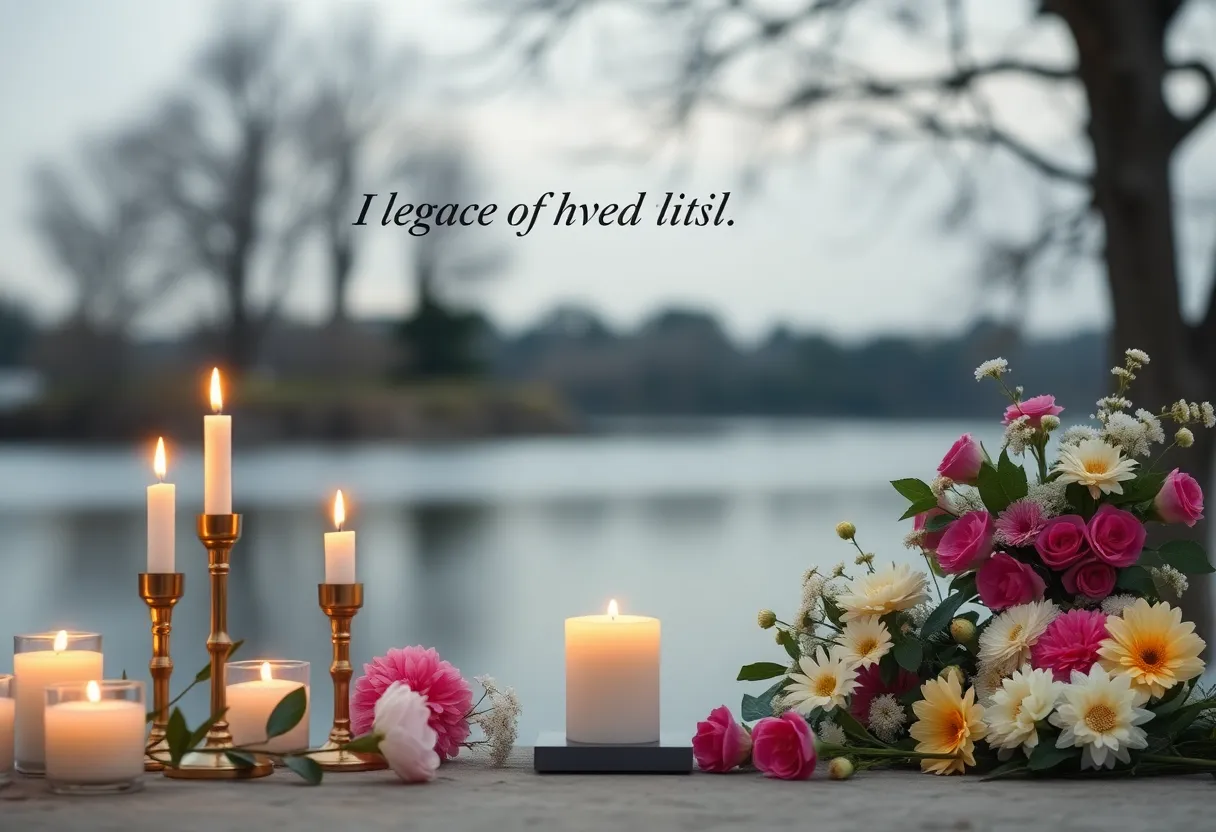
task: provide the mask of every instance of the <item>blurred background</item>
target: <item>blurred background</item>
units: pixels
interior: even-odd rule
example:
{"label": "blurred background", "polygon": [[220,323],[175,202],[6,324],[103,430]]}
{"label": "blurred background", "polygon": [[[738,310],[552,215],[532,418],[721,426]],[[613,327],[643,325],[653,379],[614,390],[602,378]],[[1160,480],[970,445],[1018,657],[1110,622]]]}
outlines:
{"label": "blurred background", "polygon": [[[205,556],[192,531],[202,492],[200,433],[210,367],[223,368],[234,426],[234,494],[247,528],[233,561],[231,633],[249,640],[243,654],[313,661],[313,740],[328,730],[328,626],[314,599],[333,490],[346,492],[368,599],[354,626],[357,661],[407,643],[432,644],[469,675],[488,672],[519,689],[525,708],[521,740],[563,724],[562,618],[601,611],[609,600],[664,620],[664,726],[683,733],[713,705],[738,702],[737,665],[784,654],[753,622],[757,608],[794,609],[804,569],[850,559],[832,527],[848,518],[880,560],[907,560],[894,477],[926,477],[962,431],[999,445],[1002,398],[971,375],[981,360],[1004,355],[1027,394],[1052,393],[1081,422],[1109,387],[1107,368],[1126,346],[1153,356],[1133,391],[1138,405],[1216,397],[1216,130],[1216,5],[1204,0],[539,0],[189,3],[0,2],[0,402],[0,634],[75,627],[104,632],[107,674],[138,674],[148,661],[147,613],[134,590],[144,563],[144,496],[156,436],[165,435],[178,496],[178,558],[188,589],[175,617],[174,656],[184,678],[206,662]],[[554,226],[552,209],[522,239],[504,222],[507,209],[551,191],[577,202],[630,204],[647,192],[638,227]],[[492,227],[383,227],[378,220],[390,192],[401,202],[500,206]],[[732,226],[655,226],[665,192],[723,200]],[[1214,445],[1204,436],[1182,464],[1209,484]],[[380,194],[364,226],[352,226],[367,193]],[[1190,600],[1206,629],[1206,586]]]}

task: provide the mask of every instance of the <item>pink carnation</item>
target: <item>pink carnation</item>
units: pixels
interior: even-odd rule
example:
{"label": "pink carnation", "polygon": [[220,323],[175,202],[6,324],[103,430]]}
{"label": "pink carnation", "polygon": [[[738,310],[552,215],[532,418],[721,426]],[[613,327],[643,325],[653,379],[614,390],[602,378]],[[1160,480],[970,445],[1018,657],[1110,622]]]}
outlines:
{"label": "pink carnation", "polygon": [[372,731],[376,703],[394,682],[400,682],[425,697],[431,713],[428,724],[437,734],[435,750],[442,760],[455,757],[471,732],[466,719],[472,707],[472,690],[456,668],[442,659],[434,649],[413,646],[399,649],[390,649],[385,656],[379,657],[364,665],[364,675],[355,682],[350,703],[352,731],[356,737]]}
{"label": "pink carnation", "polygon": [[1101,611],[1074,609],[1055,618],[1031,649],[1032,664],[1034,668],[1051,670],[1056,681],[1069,682],[1072,670],[1087,674],[1098,657],[1098,651],[1102,641],[1109,637],[1105,625],[1106,617]]}
{"label": "pink carnation", "polygon": [[1035,428],[1040,428],[1042,417],[1048,415],[1057,415],[1065,409],[1056,405],[1053,395],[1040,395],[1010,406],[1006,409],[1003,420],[1003,425],[1008,425],[1013,421],[1022,416],[1027,416],[1029,424]]}
{"label": "pink carnation", "polygon": [[1021,499],[1011,503],[998,517],[995,522],[997,541],[1012,548],[1032,546],[1047,522],[1041,507],[1038,503],[1025,499]]}

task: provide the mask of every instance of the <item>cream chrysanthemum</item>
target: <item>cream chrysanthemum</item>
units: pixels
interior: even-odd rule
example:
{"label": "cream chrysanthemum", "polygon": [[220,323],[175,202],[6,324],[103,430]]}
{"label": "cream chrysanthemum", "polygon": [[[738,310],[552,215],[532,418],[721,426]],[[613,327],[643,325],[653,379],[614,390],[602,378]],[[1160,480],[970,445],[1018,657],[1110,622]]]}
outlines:
{"label": "cream chrysanthemum", "polygon": [[1124,675],[1110,676],[1099,664],[1093,664],[1088,675],[1073,670],[1070,684],[1064,686],[1061,694],[1062,703],[1050,718],[1050,723],[1063,729],[1056,743],[1057,748],[1083,747],[1081,769],[1114,768],[1116,762],[1130,763],[1129,749],[1141,749],[1147,746],[1146,732],[1138,727],[1153,718],[1152,712],[1135,706],[1136,693],[1131,686],[1129,677]]}
{"label": "cream chrysanthemum", "polygon": [[888,629],[877,616],[866,616],[852,619],[846,623],[840,636],[841,652],[845,659],[861,669],[876,663],[892,649],[892,640]]}
{"label": "cream chrysanthemum", "polygon": [[1121,482],[1135,478],[1135,470],[1138,464],[1135,460],[1124,458],[1118,448],[1096,439],[1085,439],[1075,446],[1061,447],[1059,460],[1054,469],[1059,475],[1056,481],[1064,483],[1077,483],[1087,487],[1091,496],[1096,499],[1102,494],[1123,494]]}
{"label": "cream chrysanthemum", "polygon": [[986,707],[984,717],[988,730],[987,741],[990,747],[996,748],[1001,759],[1007,759],[1020,747],[1028,757],[1038,743],[1037,725],[1053,712],[1064,683],[1056,682],[1051,671],[1024,666],[1002,682],[1001,687],[992,695],[991,702]]}
{"label": "cream chrysanthemum", "polygon": [[805,715],[818,706],[826,709],[845,706],[847,698],[856,687],[857,669],[837,651],[831,655],[821,650],[814,656],[802,656],[798,662],[801,673],[791,672],[787,675],[790,681],[784,689],[784,701],[787,706]]}
{"label": "cream chrysanthemum", "polygon": [[986,667],[1007,669],[1004,675],[1030,661],[1031,648],[1059,613],[1059,609],[1051,602],[1044,600],[1011,607],[993,618],[980,635],[978,654],[979,663]]}
{"label": "cream chrysanthemum", "polygon": [[969,689],[964,696],[958,678],[952,673],[945,678],[931,679],[921,686],[923,699],[912,705],[917,719],[909,731],[911,737],[917,740],[916,751],[924,753],[946,754],[953,755],[947,759],[921,759],[922,771],[940,774],[962,773],[967,766],[975,766],[974,742],[985,737],[984,708],[975,703],[975,689]]}
{"label": "cream chrysanthemum", "polygon": [[1102,666],[1111,673],[1128,677],[1136,696],[1136,704],[1143,704],[1151,698],[1159,698],[1175,685],[1197,677],[1202,673],[1205,665],[1199,657],[1205,646],[1205,641],[1194,633],[1195,624],[1182,621],[1180,610],[1162,601],[1151,605],[1142,598],[1124,610],[1121,617],[1109,617],[1105,623],[1110,637],[1102,641],[1098,653]]}
{"label": "cream chrysanthemum", "polygon": [[893,565],[870,574],[862,574],[855,579],[835,601],[842,611],[842,620],[847,621],[868,616],[879,616],[896,611],[906,610],[928,600],[926,575],[906,565]]}

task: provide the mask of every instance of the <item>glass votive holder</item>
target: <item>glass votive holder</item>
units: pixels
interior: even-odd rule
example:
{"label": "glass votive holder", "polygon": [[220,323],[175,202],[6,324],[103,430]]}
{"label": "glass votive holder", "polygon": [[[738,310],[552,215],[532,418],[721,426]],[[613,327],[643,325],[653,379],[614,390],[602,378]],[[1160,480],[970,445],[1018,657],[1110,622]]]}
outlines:
{"label": "glass votive holder", "polygon": [[0,788],[10,782],[14,759],[15,709],[15,702],[13,698],[13,675],[0,674]]}
{"label": "glass votive holder", "polygon": [[47,685],[45,692],[45,724],[46,778],[51,791],[61,794],[102,794],[131,792],[143,788],[146,713],[143,682],[122,680],[63,683]]}
{"label": "glass votive holder", "polygon": [[103,678],[102,637],[98,633],[62,631],[14,636],[15,734],[15,762],[17,771],[30,776],[42,776],[45,770],[44,717],[46,687],[54,683],[84,682]]}
{"label": "glass votive holder", "polygon": [[[289,660],[251,660],[227,663],[226,701],[228,708],[227,717],[234,745],[259,751],[282,753],[307,749],[309,745],[310,666],[308,662]],[[305,690],[306,705],[303,717],[291,730],[268,740],[267,722],[272,712],[284,697],[301,687]]]}

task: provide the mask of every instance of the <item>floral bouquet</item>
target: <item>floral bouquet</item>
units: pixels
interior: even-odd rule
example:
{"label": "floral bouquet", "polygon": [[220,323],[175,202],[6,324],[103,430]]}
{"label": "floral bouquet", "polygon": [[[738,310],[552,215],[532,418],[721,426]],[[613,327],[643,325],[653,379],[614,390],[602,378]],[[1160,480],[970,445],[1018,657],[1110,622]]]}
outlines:
{"label": "floral bouquet", "polygon": [[1003,446],[995,459],[968,433],[953,444],[931,482],[908,478],[891,483],[910,503],[902,518],[914,520],[906,544],[924,555],[927,572],[899,564],[876,569],[875,556],[861,549],[852,523],[838,524],[837,535],[857,548],[854,575],[843,563],[827,573],[812,568],[803,578],[802,603],[789,623],[764,610],[757,623],[774,632],[792,663],[763,662],[742,667],[738,677],[743,682],[779,678],[763,695],[742,697],[743,727],[722,707],[699,725],[693,749],[703,770],[722,771],[751,760],[771,777],[809,777],[818,754],[832,755],[832,776],[849,776],[856,768],[918,760],[923,771],[951,775],[974,767],[992,777],[1112,769],[1142,774],[1216,770],[1216,696],[1199,688],[1204,643],[1176,606],[1191,576],[1214,572],[1202,547],[1188,539],[1172,539],[1153,549],[1146,545],[1146,525],[1157,523],[1194,525],[1203,515],[1200,484],[1179,469],[1159,470],[1164,452],[1193,445],[1192,427],[1216,425],[1212,405],[1180,401],[1158,413],[1132,409],[1128,389],[1150,358],[1140,350],[1128,350],[1113,394],[1100,400],[1090,425],[1073,426],[1059,434],[1054,461],[1048,451],[1064,410],[1048,395],[1023,398],[1023,388],[1006,385],[1007,361],[997,358],[976,368],[976,380],[995,379],[1008,397]]}

